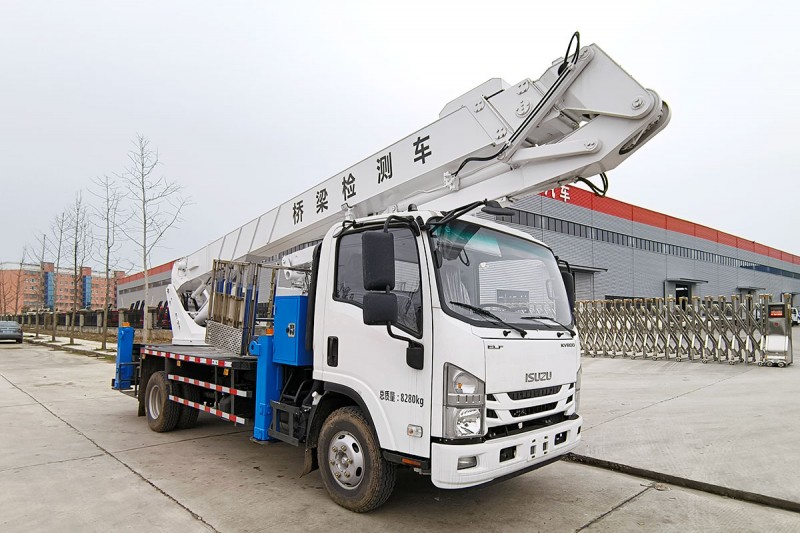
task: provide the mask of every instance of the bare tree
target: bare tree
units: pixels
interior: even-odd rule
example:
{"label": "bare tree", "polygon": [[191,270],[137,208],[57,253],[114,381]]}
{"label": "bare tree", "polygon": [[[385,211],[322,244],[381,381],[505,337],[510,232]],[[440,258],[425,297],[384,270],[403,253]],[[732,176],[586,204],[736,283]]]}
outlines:
{"label": "bare tree", "polygon": [[107,175],[93,180],[94,189],[90,191],[98,200],[99,204],[93,207],[93,215],[94,225],[102,236],[97,241],[105,268],[105,291],[103,303],[103,313],[102,350],[106,350],[108,327],[108,313],[111,301],[111,268],[116,266],[116,254],[118,250],[117,239],[121,222],[119,219],[122,214],[120,208],[122,197],[117,181],[111,177]]}
{"label": "bare tree", "polygon": [[10,290],[10,279],[6,271],[0,271],[0,316],[4,317],[9,313],[11,291]]}
{"label": "bare tree", "polygon": [[35,285],[36,289],[35,295],[37,302],[36,316],[35,333],[35,337],[38,338],[40,331],[40,315],[42,311],[47,305],[47,297],[46,278],[44,268],[44,263],[46,258],[47,248],[47,234],[43,232],[36,237],[37,244],[35,256],[32,252],[32,258],[35,263],[39,265],[39,282]]}
{"label": "bare tree", "polygon": [[70,344],[74,344],[75,323],[78,309],[82,307],[81,298],[84,293],[80,288],[80,283],[82,279],[82,269],[92,245],[92,237],[88,217],[87,206],[83,200],[82,193],[78,191],[73,202],[68,209],[68,222],[69,242],[72,255],[72,292],[71,321],[69,331]]}
{"label": "bare tree", "polygon": [[27,246],[23,246],[17,271],[16,272],[16,283],[14,284],[13,299],[13,311],[16,315],[22,313],[24,306],[24,287],[25,279],[23,275],[24,273],[24,266],[27,253]]}
{"label": "bare tree", "polygon": [[126,237],[138,247],[144,279],[143,334],[143,342],[149,342],[150,319],[148,310],[149,288],[148,270],[152,251],[160,242],[167,231],[179,222],[181,213],[188,201],[182,194],[182,187],[178,184],[158,175],[156,171],[160,163],[158,150],[150,147],[150,141],[142,135],[137,135],[133,142],[134,148],[128,153],[129,165],[120,177],[127,191],[126,195],[131,202],[131,215],[128,223],[122,230]]}
{"label": "bare tree", "polygon": [[65,238],[66,240],[68,228],[67,212],[63,211],[55,217],[51,225],[52,242],[55,247],[54,261],[53,290],[53,311],[52,334],[51,341],[55,342],[57,329],[57,318],[58,288],[59,273]]}

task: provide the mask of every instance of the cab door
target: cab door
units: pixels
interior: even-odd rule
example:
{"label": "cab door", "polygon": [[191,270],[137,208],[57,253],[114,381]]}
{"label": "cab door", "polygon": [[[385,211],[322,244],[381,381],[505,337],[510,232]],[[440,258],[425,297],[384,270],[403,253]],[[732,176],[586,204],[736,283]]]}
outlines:
{"label": "cab door", "polygon": [[430,441],[432,350],[432,330],[429,277],[425,270],[424,247],[421,239],[408,227],[389,228],[394,237],[395,277],[392,292],[396,297],[398,312],[396,323],[392,327],[392,333],[422,346],[424,354],[422,369],[411,368],[407,363],[406,352],[409,342],[389,336],[386,326],[367,326],[363,319],[363,301],[366,293],[363,278],[362,235],[368,231],[384,231],[382,226],[375,229],[350,230],[341,234],[329,251],[332,269],[328,269],[328,290],[322,327],[323,335],[322,380],[347,388],[358,395],[368,410],[382,448],[423,457],[429,457]]}

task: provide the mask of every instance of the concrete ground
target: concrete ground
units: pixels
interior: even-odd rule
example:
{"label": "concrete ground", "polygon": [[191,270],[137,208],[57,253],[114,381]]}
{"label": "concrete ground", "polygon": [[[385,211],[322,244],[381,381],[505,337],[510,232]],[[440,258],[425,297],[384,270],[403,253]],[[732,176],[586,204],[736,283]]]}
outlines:
{"label": "concrete ground", "polygon": [[[583,431],[584,438],[576,453],[582,455],[701,482],[794,502],[800,509],[800,463],[795,455],[800,441],[800,363],[783,368],[739,364],[732,366],[727,364],[619,359],[594,359],[584,357],[581,413],[585,420]],[[794,358],[800,357],[800,327],[795,327]]]}
{"label": "concrete ground", "polygon": [[[109,389],[114,367],[105,360],[34,345],[0,344],[0,531],[182,531],[390,531],[466,529],[482,531],[798,531],[800,514],[722,497],[579,464],[559,462],[529,474],[493,486],[457,491],[438,490],[425,478],[403,471],[392,499],[383,507],[366,515],[351,514],[328,500],[317,471],[299,479],[303,451],[282,443],[259,446],[248,441],[248,432],[203,413],[195,429],[159,434],[149,431],[145,420],[136,416],[136,400]],[[726,457],[731,480],[755,484],[757,473],[740,459],[754,457],[763,444],[778,446],[780,438],[760,435],[758,444],[747,450],[741,442],[753,423],[740,417],[742,405],[763,403],[725,388],[749,378],[759,388],[784,391],[783,379],[795,375],[793,367],[783,370],[686,364],[674,370],[669,362],[585,360],[583,408],[587,419],[581,453],[601,453],[608,457],[706,475],[723,476],[712,467]],[[771,426],[791,445],[797,434],[784,419],[790,396],[776,409],[746,411],[761,416],[756,432]],[[768,475],[789,492],[797,493],[800,479],[779,473],[788,461],[774,460]],[[702,417],[708,397],[726,407],[718,413],[728,422],[710,416]],[[681,414],[673,415],[666,408],[675,403]],[[652,387],[633,385],[645,378]],[[712,427],[713,438],[699,428]],[[682,462],[694,461],[692,469]]]}

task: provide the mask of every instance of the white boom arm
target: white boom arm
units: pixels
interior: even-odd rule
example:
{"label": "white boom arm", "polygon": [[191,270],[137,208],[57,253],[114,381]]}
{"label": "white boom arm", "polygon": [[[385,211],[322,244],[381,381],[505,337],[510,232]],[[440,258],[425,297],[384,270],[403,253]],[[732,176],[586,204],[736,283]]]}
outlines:
{"label": "white boom arm", "polygon": [[175,291],[193,290],[211,270],[214,259],[243,260],[274,255],[297,245],[321,238],[332,225],[348,216],[361,217],[369,214],[404,210],[411,202],[422,208],[445,210],[480,199],[509,199],[530,195],[613,169],[669,123],[670,110],[656,93],[641,86],[595,44],[583,48],[567,62],[560,58],[536,81],[527,79],[513,86],[495,77],[444,106],[438,120],[317,185],[175,263],[172,270],[171,300],[178,300]]}

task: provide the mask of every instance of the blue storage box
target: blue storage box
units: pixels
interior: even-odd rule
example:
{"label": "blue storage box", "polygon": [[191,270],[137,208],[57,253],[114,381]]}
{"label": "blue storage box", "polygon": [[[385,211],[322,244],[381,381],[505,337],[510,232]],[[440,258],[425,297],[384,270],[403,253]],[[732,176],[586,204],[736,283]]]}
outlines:
{"label": "blue storage box", "polygon": [[313,366],[313,352],[305,349],[306,327],[306,321],[308,305],[308,296],[279,296],[275,298],[274,343],[273,362],[293,366]]}

